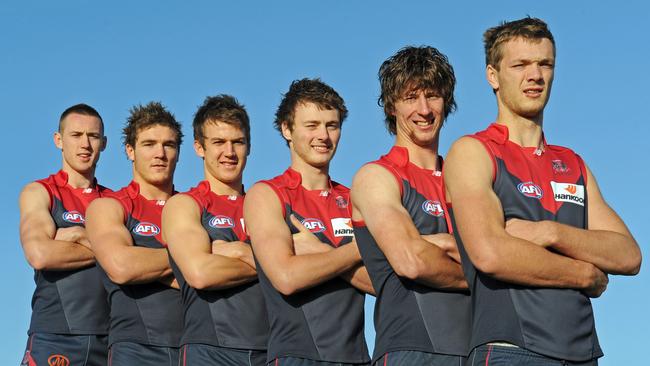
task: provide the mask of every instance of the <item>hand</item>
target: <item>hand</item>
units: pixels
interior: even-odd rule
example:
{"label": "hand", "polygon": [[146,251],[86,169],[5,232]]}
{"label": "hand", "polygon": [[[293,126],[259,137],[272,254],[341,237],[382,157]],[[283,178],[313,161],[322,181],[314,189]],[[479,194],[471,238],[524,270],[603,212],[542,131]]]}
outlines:
{"label": "hand", "polygon": [[295,227],[300,231],[292,235],[295,254],[297,255],[314,254],[323,253],[332,250],[332,247],[323,243],[292,214],[290,216],[290,220]]}
{"label": "hand", "polygon": [[90,243],[87,236],[85,228],[81,226],[74,226],[66,228],[61,228],[57,229],[54,239],[57,240],[77,243],[86,247],[90,250]]}
{"label": "hand", "polygon": [[506,232],[512,236],[523,239],[543,247],[548,247],[553,244],[553,240],[550,239],[550,228],[547,221],[543,221],[535,222],[513,218],[508,220],[506,223]]}
{"label": "hand", "polygon": [[212,253],[214,254],[221,255],[226,257],[238,259],[242,261],[251,267],[255,269],[256,268],[254,259],[251,247],[249,244],[239,241],[235,241],[229,242],[221,240],[214,240],[212,243]]}
{"label": "hand", "polygon": [[591,298],[596,298],[600,296],[605,291],[608,284],[608,276],[603,272],[595,266],[590,264],[590,283],[587,288],[583,289],[583,293],[587,296]]}
{"label": "hand", "polygon": [[437,246],[445,252],[451,259],[460,264],[461,262],[460,255],[455,239],[452,235],[445,233],[437,233],[439,234],[422,235],[421,237],[426,241]]}

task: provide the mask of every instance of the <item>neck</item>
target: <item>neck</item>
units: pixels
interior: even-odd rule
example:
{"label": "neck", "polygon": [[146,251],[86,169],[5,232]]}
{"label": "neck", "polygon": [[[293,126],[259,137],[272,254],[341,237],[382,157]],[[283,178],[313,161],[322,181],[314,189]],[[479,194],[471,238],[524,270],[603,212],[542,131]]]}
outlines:
{"label": "neck", "polygon": [[543,112],[540,112],[537,116],[530,118],[520,116],[510,112],[506,112],[507,108],[500,108],[498,117],[496,122],[508,127],[509,140],[523,147],[533,147],[537,148],[542,145],[543,125]]}
{"label": "neck", "polygon": [[437,137],[429,146],[420,146],[413,143],[404,142],[398,137],[394,145],[406,148],[408,152],[410,162],[420,168],[431,170],[440,170],[438,155],[438,141]]}
{"label": "neck", "polygon": [[243,194],[243,187],[242,183],[241,178],[236,182],[226,183],[219,180],[210,174],[206,173],[205,178],[210,184],[210,188],[212,192],[218,195],[234,195],[238,196]]}
{"label": "neck", "polygon": [[322,167],[315,167],[308,164],[299,159],[292,159],[291,168],[301,174],[301,185],[308,190],[322,190],[329,189],[329,165]]}
{"label": "neck", "polygon": [[94,176],[95,169],[93,167],[90,171],[82,173],[75,170],[70,167],[64,163],[62,170],[66,172],[68,176],[68,183],[71,187],[76,188],[88,188],[93,186],[95,177]]}
{"label": "neck", "polygon": [[168,200],[173,194],[173,182],[171,181],[160,184],[153,184],[145,181],[141,178],[136,176],[133,180],[139,185],[140,189],[140,194],[148,200]]}

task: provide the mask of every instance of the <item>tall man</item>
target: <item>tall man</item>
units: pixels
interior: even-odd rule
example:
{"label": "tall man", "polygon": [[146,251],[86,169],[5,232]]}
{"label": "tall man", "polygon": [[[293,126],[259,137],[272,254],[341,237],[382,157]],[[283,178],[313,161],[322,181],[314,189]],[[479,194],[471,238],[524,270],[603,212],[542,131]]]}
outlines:
{"label": "tall man", "polygon": [[607,286],[607,274],[636,274],[640,266],[640,250],[623,222],[604,200],[593,175],[578,155],[568,148],[547,144],[543,134],[543,111],[550,95],[554,75],[555,57],[554,39],[543,20],[526,18],[488,29],[484,35],[488,81],[496,95],[498,110],[497,120],[484,131],[460,139],[452,146],[445,169],[445,180],[452,203],[463,256],[463,263],[473,298],[472,362],[476,365],[492,364],[493,359],[512,365],[593,365],[602,354],[597,340],[590,297],[599,297]]}
{"label": "tall man", "polygon": [[177,365],[179,340],[182,329],[182,309],[179,291],[169,286],[176,285],[171,270],[166,249],[161,238],[160,225],[162,210],[165,203],[173,194],[173,176],[182,139],[181,127],[172,114],[159,103],[153,102],[143,106],[137,106],[133,108],[123,131],[124,143],[128,159],[132,161],[133,180],[130,184],[106,198],[97,199],[88,207],[87,220],[88,233],[93,251],[104,273],[104,285],[108,292],[110,306],[109,361],[110,366],[133,365]]}
{"label": "tall man", "polygon": [[251,248],[248,243],[243,220],[244,192],[242,182],[242,176],[250,149],[250,126],[248,114],[242,105],[232,96],[220,95],[215,97],[208,97],[196,112],[193,123],[195,152],[203,159],[205,179],[189,191],[172,197],[163,210],[163,235],[173,259],[172,266],[181,288],[185,313],[181,355],[184,365],[205,365],[262,366],[266,364],[266,346],[269,329],[268,320],[262,292],[258,282]]}
{"label": "tall man", "polygon": [[244,215],[258,265],[258,274],[268,309],[271,328],[267,359],[277,365],[366,364],[369,360],[363,329],[364,291],[373,292],[355,242],[351,225],[348,189],[329,179],[329,164],[335,153],[341,132],[341,124],[348,113],[343,100],[334,89],[317,79],[301,79],[293,82],[277,110],[275,124],[288,144],[291,156],[291,166],[280,176],[255,184],[248,193],[245,202]]}
{"label": "tall man", "polygon": [[29,264],[34,268],[36,288],[32,299],[32,314],[26,351],[22,364],[27,366],[54,364],[84,365],[105,365],[107,352],[108,310],[106,295],[84,227],[86,208],[91,201],[107,193],[107,189],[97,184],[95,173],[97,162],[106,145],[102,118],[94,108],[85,104],[77,104],[66,109],[60,117],[58,130],[54,135],[54,143],[62,153],[62,169],[57,173],[27,185],[20,194],[20,235],[22,246]]}
{"label": "tall man", "polygon": [[442,158],[438,154],[439,135],[445,119],[455,108],[454,92],[455,78],[453,70],[446,57],[433,47],[405,47],[385,61],[380,68],[381,95],[379,101],[384,107],[387,128],[390,134],[395,135],[395,144],[388,154],[361,168],[355,177],[352,189],[354,228],[359,247],[377,293],[375,312],[376,339],[374,361],[381,365],[463,365],[468,352],[470,321],[470,299],[465,282],[455,241],[450,234],[444,187],[442,179]]}

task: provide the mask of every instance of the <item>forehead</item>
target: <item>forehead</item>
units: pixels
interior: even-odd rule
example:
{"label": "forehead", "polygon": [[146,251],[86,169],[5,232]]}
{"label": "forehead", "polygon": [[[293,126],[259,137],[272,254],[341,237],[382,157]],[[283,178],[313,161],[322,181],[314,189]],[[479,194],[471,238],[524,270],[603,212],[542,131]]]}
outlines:
{"label": "forehead", "polygon": [[212,120],[206,122],[203,127],[203,132],[206,139],[219,138],[229,139],[233,139],[244,138],[244,133],[242,129],[239,124],[235,123],[228,123],[223,121],[217,120]]}
{"label": "forehead", "polygon": [[300,103],[296,105],[294,115],[294,121],[298,123],[302,122],[311,121],[319,121],[323,122],[340,121],[338,109],[325,109],[314,103],[307,102],[305,103]]}
{"label": "forehead", "polygon": [[136,141],[151,140],[167,141],[168,140],[177,140],[178,136],[175,130],[170,127],[158,124],[154,124],[156,125],[149,126],[139,129],[136,134]]}
{"label": "forehead", "polygon": [[552,42],[548,38],[536,39],[529,39],[518,37],[508,41],[501,45],[503,61],[522,60],[530,60],[555,59],[555,50]]}
{"label": "forehead", "polygon": [[103,127],[102,123],[100,119],[94,116],[85,115],[76,113],[71,113],[64,118],[61,124],[61,131],[80,131],[99,132],[99,133],[103,132]]}

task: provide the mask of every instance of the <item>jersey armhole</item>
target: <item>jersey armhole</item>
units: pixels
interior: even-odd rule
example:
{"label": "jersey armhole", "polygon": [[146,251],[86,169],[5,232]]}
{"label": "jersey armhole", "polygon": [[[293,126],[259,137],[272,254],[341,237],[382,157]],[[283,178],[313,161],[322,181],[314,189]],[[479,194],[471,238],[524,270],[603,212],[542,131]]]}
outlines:
{"label": "jersey armhole", "polygon": [[581,174],[583,177],[584,181],[585,193],[587,188],[588,182],[588,176],[586,166],[582,158],[577,154],[575,154],[576,157],[578,161],[580,172],[581,170]]}
{"label": "jersey armhole", "polygon": [[53,207],[53,193],[50,186],[44,182],[42,181],[35,181],[45,188],[47,193],[48,193],[49,199],[49,205],[48,205],[50,213],[52,213]]}
{"label": "jersey armhole", "polygon": [[498,171],[497,166],[495,155],[495,153],[490,145],[484,140],[473,135],[468,135],[466,136],[474,139],[478,141],[483,145],[487,152],[492,162],[492,181],[493,185],[495,183]]}
{"label": "jersey armhole", "polygon": [[185,195],[193,199],[194,202],[196,203],[200,213],[206,208],[207,208],[207,200],[205,200],[197,195],[190,192],[180,192],[182,193],[178,193],[178,195]]}
{"label": "jersey armhole", "polygon": [[273,183],[269,181],[261,181],[259,182],[265,184],[268,186],[274,191],[276,195],[280,202],[282,211],[282,215],[286,220],[286,207],[285,209],[286,204],[289,200],[285,193],[278,187]]}

